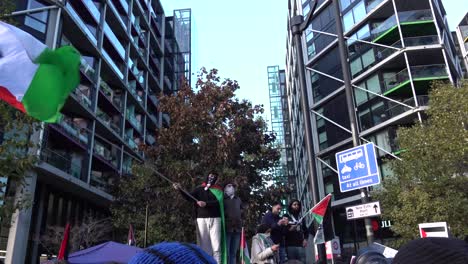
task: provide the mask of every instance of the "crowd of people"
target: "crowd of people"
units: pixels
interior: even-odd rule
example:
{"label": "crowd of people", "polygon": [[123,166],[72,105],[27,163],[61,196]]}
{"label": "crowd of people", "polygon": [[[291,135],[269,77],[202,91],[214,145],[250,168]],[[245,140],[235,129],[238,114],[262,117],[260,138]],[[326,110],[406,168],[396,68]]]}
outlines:
{"label": "crowd of people", "polygon": [[[219,263],[236,264],[240,243],[243,213],[243,207],[242,202],[236,194],[235,184],[227,183],[222,187],[216,184],[219,176],[213,172],[208,175],[204,183],[189,193],[183,190],[179,184],[175,183],[173,187],[179,191],[186,200],[196,202],[196,222],[197,244],[206,252],[212,256]],[[300,201],[294,199],[289,205],[287,214],[280,216],[282,204],[278,202],[273,203],[269,212],[264,215],[252,240],[250,255],[251,263],[263,263],[282,264],[289,260],[295,260],[299,263],[305,263],[305,250],[309,233],[304,222],[300,221],[302,207]]]}

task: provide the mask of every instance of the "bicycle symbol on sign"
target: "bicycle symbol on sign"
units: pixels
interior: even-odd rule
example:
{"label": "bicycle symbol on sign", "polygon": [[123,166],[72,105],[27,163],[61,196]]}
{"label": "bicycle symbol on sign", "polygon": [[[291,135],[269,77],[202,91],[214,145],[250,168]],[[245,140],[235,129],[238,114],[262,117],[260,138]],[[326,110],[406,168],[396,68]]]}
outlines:
{"label": "bicycle symbol on sign", "polygon": [[364,164],[361,162],[357,162],[354,167],[354,170],[363,169],[365,168],[365,164]]}

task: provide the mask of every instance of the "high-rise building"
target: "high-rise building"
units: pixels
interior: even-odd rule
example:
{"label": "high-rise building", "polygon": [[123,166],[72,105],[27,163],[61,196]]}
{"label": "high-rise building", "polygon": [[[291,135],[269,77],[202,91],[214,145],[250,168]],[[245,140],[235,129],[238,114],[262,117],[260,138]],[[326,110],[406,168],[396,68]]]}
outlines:
{"label": "high-rise building", "polygon": [[[339,52],[337,34],[337,23],[342,23],[347,47],[347,56],[346,61],[349,65],[354,92],[354,103],[353,107],[358,123],[359,137],[376,143],[381,176],[384,181],[390,173],[387,159],[398,158],[400,151],[395,130],[400,126],[408,126],[424,120],[428,102],[428,93],[432,81],[441,80],[457,83],[461,76],[461,69],[455,51],[454,41],[448,27],[444,8],[440,0],[319,0],[310,25],[303,34],[302,41],[304,61],[297,62],[296,49],[291,31],[288,32],[286,66],[286,82],[295,166],[294,170],[297,177],[297,194],[304,204],[311,204],[310,175],[315,175],[318,181],[320,197],[333,192],[335,197],[332,202],[334,230],[346,249],[366,240],[363,220],[358,220],[354,223],[346,221],[345,206],[361,203],[359,191],[341,192],[336,171],[335,153],[352,147],[351,131],[343,81],[343,71]],[[307,157],[304,141],[303,112],[297,78],[298,63],[305,63],[307,90],[311,113],[312,133],[315,157]],[[302,13],[305,17],[310,11],[309,0],[290,0],[289,5],[289,18]],[[309,174],[307,163],[311,158],[318,170]],[[386,227],[381,229],[375,237],[385,239],[387,235]],[[339,8],[340,16],[336,15],[336,8]]]}
{"label": "high-rise building", "polygon": [[[271,122],[271,130],[276,134],[276,143],[280,151],[280,159],[277,166],[273,170],[274,184],[295,188],[295,178],[292,173],[293,172],[292,155],[290,139],[290,131],[288,117],[288,107],[285,94],[286,90],[285,75],[285,71],[279,69],[279,66],[267,66],[268,76],[269,98],[270,104]],[[282,202],[287,203],[286,199],[291,197],[282,197]],[[295,197],[294,193],[290,196]]]}
{"label": "high-rise building", "polygon": [[45,125],[40,134],[40,161],[28,180],[30,184],[26,190],[34,199],[32,208],[14,215],[11,227],[2,226],[0,248],[6,255],[6,263],[38,263],[40,255],[50,253],[41,243],[39,238],[49,226],[65,226],[66,222],[76,225],[86,216],[103,217],[109,215],[109,206],[113,198],[109,191],[118,178],[128,176],[133,162],[145,160],[145,155],[138,146],[156,144],[156,134],[160,127],[169,125],[170,120],[167,114],[160,112],[158,97],[162,94],[172,94],[178,89],[183,75],[189,76],[190,66],[190,27],[191,12],[187,8],[174,14],[184,14],[182,22],[178,17],[165,17],[160,0],[118,0],[100,1],[96,0],[62,1],[16,0],[16,18],[20,27],[53,48],[72,44],[82,55],[80,84],[69,97],[62,111],[63,117],[60,123]]}
{"label": "high-rise building", "polygon": [[461,65],[465,74],[464,78],[468,78],[468,12],[462,19],[458,25],[455,32],[456,36],[457,46],[459,50],[459,54],[461,57],[460,59],[462,60]]}

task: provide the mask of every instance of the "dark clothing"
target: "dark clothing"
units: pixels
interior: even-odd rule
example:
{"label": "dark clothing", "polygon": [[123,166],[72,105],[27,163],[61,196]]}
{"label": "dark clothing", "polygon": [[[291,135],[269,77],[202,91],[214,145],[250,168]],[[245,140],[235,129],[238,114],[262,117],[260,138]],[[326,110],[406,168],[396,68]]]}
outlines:
{"label": "dark clothing", "polygon": [[242,202],[239,197],[234,196],[233,198],[228,197],[224,199],[224,207],[226,226],[226,232],[240,232],[242,227]]}
{"label": "dark clothing", "polygon": [[278,225],[278,220],[279,222],[281,216],[273,214],[270,210],[262,219],[262,224],[266,224],[270,226],[271,230],[271,238],[275,245],[276,244],[284,245],[284,240],[285,226],[282,226]]}
{"label": "dark clothing", "polygon": [[[288,230],[286,234],[286,246],[289,247],[303,247],[303,241],[308,238],[309,234],[305,221],[302,221],[301,224],[297,225],[293,230],[290,230],[291,225],[288,225]],[[288,216],[289,221],[291,222],[295,220],[299,220],[300,216],[298,215],[294,217]]]}
{"label": "dark clothing", "polygon": [[[197,206],[196,213],[196,218],[214,218],[221,217],[221,215],[219,203],[215,196],[214,196],[210,190],[204,190],[204,187],[199,186],[193,190],[190,194],[198,200],[201,201],[206,202],[206,207],[201,207]],[[194,202],[188,195],[181,191],[180,191],[182,195],[186,200]]]}

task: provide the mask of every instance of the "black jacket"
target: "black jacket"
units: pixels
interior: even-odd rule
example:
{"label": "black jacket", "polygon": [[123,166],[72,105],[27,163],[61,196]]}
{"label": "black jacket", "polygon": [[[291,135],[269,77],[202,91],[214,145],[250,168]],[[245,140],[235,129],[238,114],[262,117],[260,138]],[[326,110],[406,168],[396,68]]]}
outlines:
{"label": "black jacket", "polygon": [[264,217],[262,219],[262,224],[267,224],[270,226],[271,230],[271,235],[270,235],[272,240],[275,244],[279,244],[284,247],[286,228],[286,226],[282,226],[278,225],[278,221],[280,220],[280,216],[274,214],[270,211],[270,212],[266,213]]}
{"label": "black jacket", "polygon": [[[305,221],[302,221],[301,224],[295,226],[297,227],[291,229],[292,225],[288,225],[288,231],[287,231],[285,240],[286,246],[295,247],[302,247],[303,245],[303,240],[308,238],[309,234],[309,230],[307,228]],[[288,218],[290,222],[291,222],[295,220],[289,215],[288,214]],[[299,220],[300,216],[298,215],[294,217],[297,220]]]}
{"label": "black jacket", "polygon": [[224,198],[224,209],[226,224],[226,232],[240,232],[242,227],[242,211],[243,209],[242,202],[239,197],[235,196],[233,198],[227,197]]}
{"label": "black jacket", "polygon": [[[215,197],[210,190],[204,190],[204,187],[200,186],[193,190],[190,194],[198,200],[206,202],[206,207],[200,207],[196,204],[196,218],[214,218],[221,217],[221,214],[218,200]],[[194,202],[192,198],[191,198],[186,194],[181,191],[180,192],[186,200]]]}

